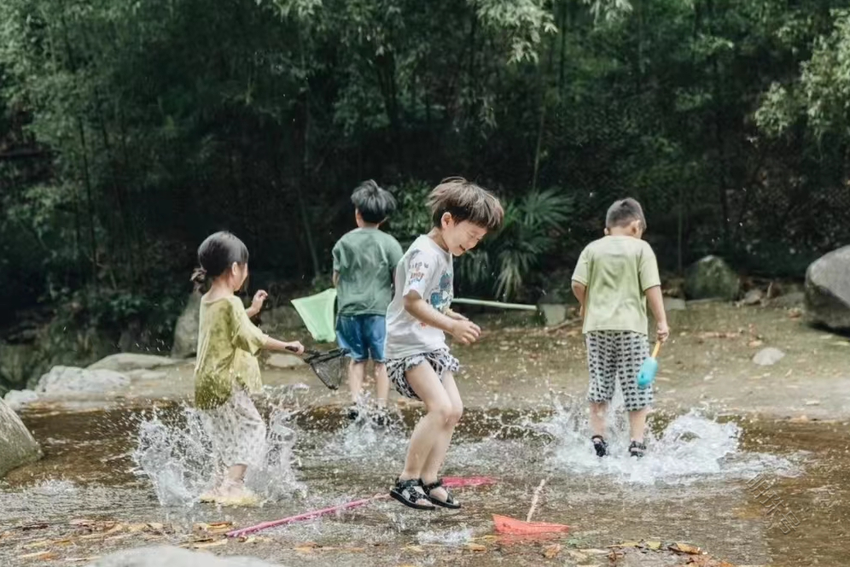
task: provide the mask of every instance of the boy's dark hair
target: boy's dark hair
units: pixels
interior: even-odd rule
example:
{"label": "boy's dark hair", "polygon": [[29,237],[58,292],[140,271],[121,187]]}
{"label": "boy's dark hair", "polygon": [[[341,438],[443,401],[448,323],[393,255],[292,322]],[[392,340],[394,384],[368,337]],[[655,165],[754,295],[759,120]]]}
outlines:
{"label": "boy's dark hair", "polygon": [[391,214],[395,211],[397,205],[394,196],[388,191],[382,188],[373,180],[369,180],[360,184],[352,194],[351,200],[365,222],[371,224],[378,224],[384,221]]}
{"label": "boy's dark hair", "polygon": [[501,227],[504,217],[504,211],[498,199],[488,191],[474,183],[460,177],[445,178],[429,195],[428,204],[432,214],[432,222],[435,227],[442,227],[442,216],[448,212],[456,223],[467,221],[489,231],[495,231]]}
{"label": "boy's dark hair", "polygon": [[221,231],[208,236],[202,243],[198,249],[198,258],[201,268],[195,270],[190,280],[200,287],[207,277],[212,278],[218,277],[228,269],[233,263],[246,264],[249,259],[249,253],[245,244],[231,232]]}
{"label": "boy's dark hair", "polygon": [[638,201],[632,198],[626,198],[614,202],[608,209],[606,217],[606,228],[623,227],[628,225],[636,220],[640,221],[642,230],[646,230],[646,222],[642,207]]}

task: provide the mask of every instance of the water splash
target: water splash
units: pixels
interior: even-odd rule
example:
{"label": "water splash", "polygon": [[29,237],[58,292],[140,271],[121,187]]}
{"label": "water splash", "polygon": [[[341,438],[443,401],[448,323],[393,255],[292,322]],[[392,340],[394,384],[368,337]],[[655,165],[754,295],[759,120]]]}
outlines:
{"label": "water splash", "polygon": [[473,529],[463,527],[459,529],[444,531],[426,531],[420,532],[416,535],[419,545],[436,544],[452,547],[460,546],[471,541],[473,536]]}
{"label": "water splash", "polygon": [[556,410],[550,419],[529,426],[549,435],[553,440],[546,448],[546,466],[554,471],[575,473],[592,476],[605,475],[620,483],[686,485],[709,478],[750,478],[759,472],[769,470],[774,474],[789,476],[796,474],[795,466],[787,459],[767,454],[739,451],[741,428],[734,422],[721,423],[706,417],[696,410],[674,418],[657,436],[647,427],[646,440],[648,449],[643,459],[636,459],[627,454],[630,441],[627,415],[621,406],[612,408],[609,413],[609,433],[606,439],[609,445],[609,455],[601,459],[597,457],[591,445],[583,407],[579,409],[562,406],[556,402]]}
{"label": "water splash", "polygon": [[[149,478],[161,505],[190,506],[197,502],[200,495],[212,488],[223,472],[217,468],[213,455],[211,442],[203,426],[200,413],[193,408],[184,405],[176,415],[154,412],[149,419],[143,419],[139,425],[137,445],[131,456],[137,467],[136,474]],[[293,450],[296,440],[295,431],[286,425],[291,413],[278,406],[271,409],[266,445],[261,466],[249,469],[246,478],[246,485],[266,501],[276,501],[304,488],[296,480],[293,468]]]}

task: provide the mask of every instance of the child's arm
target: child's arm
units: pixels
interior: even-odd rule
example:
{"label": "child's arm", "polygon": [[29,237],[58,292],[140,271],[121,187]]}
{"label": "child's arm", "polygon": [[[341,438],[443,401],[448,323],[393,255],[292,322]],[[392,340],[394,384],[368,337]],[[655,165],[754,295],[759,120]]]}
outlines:
{"label": "child's arm", "polygon": [[467,319],[455,319],[448,315],[444,315],[435,309],[422,298],[416,290],[409,290],[404,299],[405,310],[417,319],[430,326],[438,328],[450,334],[463,344],[469,344],[476,341],[480,334],[480,328]]}
{"label": "child's arm", "polygon": [[334,270],[332,277],[332,281],[334,288],[338,287],[339,283],[339,275],[340,277],[339,271]]}
{"label": "child's arm", "polygon": [[468,320],[468,318],[461,314],[453,311],[454,310],[448,309],[447,308],[446,314],[448,317],[454,320]]}
{"label": "child's arm", "polygon": [[261,310],[263,306],[264,302],[268,298],[268,293],[264,290],[258,290],[253,298],[251,306],[246,310],[249,319],[255,317]]}
{"label": "child's arm", "polygon": [[267,336],[263,348],[267,350],[284,351],[292,352],[299,355],[304,353],[304,348],[300,341],[284,342]]}
{"label": "child's arm", "polygon": [[580,316],[583,320],[585,312],[585,306],[586,294],[587,286],[575,280],[573,280],[571,285],[573,293],[580,305]]}
{"label": "child's arm", "polygon": [[666,312],[663,303],[663,298],[660,286],[655,286],[646,290],[645,292],[650,309],[657,323],[657,337],[660,342],[665,342],[669,336],[669,329],[666,316]]}

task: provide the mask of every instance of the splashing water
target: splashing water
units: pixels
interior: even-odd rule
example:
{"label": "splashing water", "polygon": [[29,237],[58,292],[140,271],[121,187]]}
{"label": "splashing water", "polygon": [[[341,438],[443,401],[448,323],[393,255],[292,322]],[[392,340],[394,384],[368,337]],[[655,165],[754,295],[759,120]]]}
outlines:
{"label": "splashing water", "polygon": [[556,471],[565,471],[589,475],[606,475],[621,483],[632,483],[649,485],[658,483],[679,485],[692,483],[710,477],[749,478],[764,470],[770,470],[772,474],[792,476],[798,473],[792,463],[786,459],[767,454],[739,452],[740,427],[732,422],[721,423],[703,416],[696,410],[675,418],[656,437],[648,427],[646,434],[647,453],[640,460],[628,455],[628,446],[630,442],[627,414],[621,406],[616,408],[616,398],[615,405],[609,412],[609,435],[606,439],[609,445],[609,455],[600,459],[593,450],[582,409],[566,408],[555,402],[556,411],[549,420],[528,426],[550,435],[553,441],[546,449],[546,466]]}
{"label": "splashing water", "polygon": [[420,532],[416,535],[419,545],[436,544],[452,547],[460,546],[471,541],[473,536],[473,529],[469,528],[461,528],[459,529],[444,531],[426,531]]}
{"label": "splashing water", "polygon": [[[137,446],[131,455],[137,467],[136,473],[150,479],[160,504],[188,506],[197,502],[200,495],[211,489],[222,472],[218,467],[213,457],[212,444],[203,426],[200,413],[192,407],[182,406],[180,414],[172,419],[154,412],[150,419],[144,420],[140,423]],[[292,467],[294,446],[296,441],[295,431],[286,425],[290,414],[279,406],[271,410],[262,466],[248,469],[245,480],[246,486],[268,501],[278,500],[304,488],[296,480]]]}

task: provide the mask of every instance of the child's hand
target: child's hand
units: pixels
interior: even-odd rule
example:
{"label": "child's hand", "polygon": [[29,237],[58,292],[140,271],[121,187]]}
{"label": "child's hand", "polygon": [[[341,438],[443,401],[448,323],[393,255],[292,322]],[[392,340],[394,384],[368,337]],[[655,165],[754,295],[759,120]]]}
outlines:
{"label": "child's hand", "polygon": [[264,290],[258,290],[254,296],[252,301],[251,308],[258,312],[262,309],[263,304],[268,297],[268,293]]}
{"label": "child's hand", "polygon": [[466,319],[461,320],[455,320],[451,329],[451,333],[453,337],[463,344],[470,344],[476,341],[480,334],[480,327]]}
{"label": "child's hand", "polygon": [[296,354],[300,355],[304,353],[305,349],[300,341],[290,342],[284,343],[287,349]]}
{"label": "child's hand", "polygon": [[669,328],[666,322],[658,323],[657,330],[657,339],[663,343],[668,339],[670,332]]}

